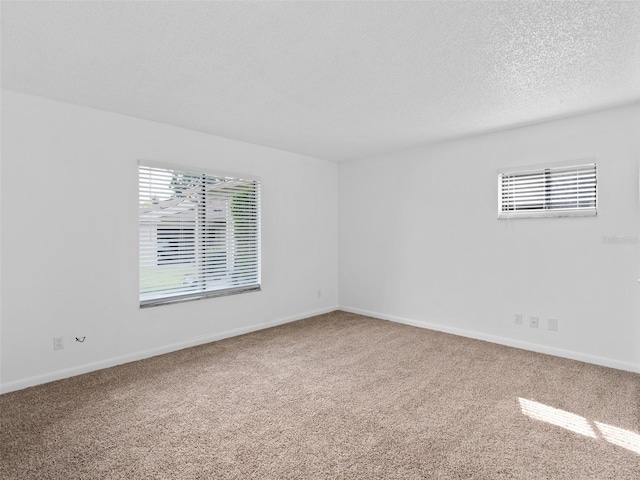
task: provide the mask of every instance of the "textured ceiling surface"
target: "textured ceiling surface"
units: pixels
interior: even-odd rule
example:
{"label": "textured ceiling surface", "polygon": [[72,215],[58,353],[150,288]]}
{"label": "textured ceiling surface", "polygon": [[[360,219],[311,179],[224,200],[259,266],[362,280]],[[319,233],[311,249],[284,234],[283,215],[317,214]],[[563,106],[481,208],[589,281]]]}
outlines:
{"label": "textured ceiling surface", "polygon": [[634,102],[640,100],[640,2],[626,2],[380,2],[19,2],[1,1],[1,81],[4,88],[108,110],[240,140],[337,161],[367,157],[453,138]]}

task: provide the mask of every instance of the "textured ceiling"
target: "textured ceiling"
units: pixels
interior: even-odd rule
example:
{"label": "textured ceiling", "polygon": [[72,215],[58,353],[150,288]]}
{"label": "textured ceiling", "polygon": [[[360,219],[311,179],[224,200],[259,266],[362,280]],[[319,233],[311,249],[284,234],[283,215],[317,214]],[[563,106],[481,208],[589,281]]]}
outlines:
{"label": "textured ceiling", "polygon": [[337,161],[366,157],[454,138],[632,102],[640,100],[640,2],[94,2],[2,2],[1,87],[162,122],[240,140]]}

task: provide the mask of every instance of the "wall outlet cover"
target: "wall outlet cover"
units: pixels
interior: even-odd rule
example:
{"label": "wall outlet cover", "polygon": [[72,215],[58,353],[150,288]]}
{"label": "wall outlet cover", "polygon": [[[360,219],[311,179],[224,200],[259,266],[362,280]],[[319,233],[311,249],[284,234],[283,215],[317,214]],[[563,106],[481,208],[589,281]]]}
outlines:
{"label": "wall outlet cover", "polygon": [[54,337],[53,340],[53,346],[54,350],[59,350],[64,349],[64,337],[60,336],[58,337]]}

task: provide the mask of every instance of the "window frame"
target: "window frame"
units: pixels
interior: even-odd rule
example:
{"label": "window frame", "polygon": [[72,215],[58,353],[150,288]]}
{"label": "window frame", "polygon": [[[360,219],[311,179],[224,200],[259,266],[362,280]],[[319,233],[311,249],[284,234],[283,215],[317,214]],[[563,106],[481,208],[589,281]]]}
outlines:
{"label": "window frame", "polygon": [[[598,180],[599,170],[596,158],[583,158],[574,160],[550,163],[545,163],[499,169],[497,177],[497,191],[498,195],[497,218],[503,220],[522,218],[545,218],[574,217],[597,216],[599,204]],[[564,208],[560,207],[548,207],[547,200],[542,201],[543,207],[538,209],[505,210],[503,187],[504,183],[503,176],[543,175],[548,176],[544,182],[544,186],[553,182],[554,178],[549,172],[556,173],[563,170],[569,171],[573,168],[578,168],[593,167],[594,181],[593,206]]]}
{"label": "window frame", "polygon": [[[191,166],[144,160],[138,160],[138,226],[139,230],[138,249],[139,272],[138,285],[139,308],[143,308],[162,305],[261,291],[261,181],[258,177]],[[255,219],[251,221],[250,228],[255,227],[255,232],[248,235],[251,249],[256,253],[247,256],[256,257],[251,263],[251,268],[255,268],[255,282],[233,287],[229,285],[212,289],[209,285],[211,278],[210,268],[217,260],[211,255],[200,253],[198,245],[204,242],[210,242],[212,237],[211,231],[217,227],[213,218],[207,218],[213,200],[206,194],[198,193],[193,210],[193,226],[178,227],[174,224],[162,227],[156,224],[156,237],[155,241],[157,261],[157,266],[163,265],[167,261],[162,258],[166,253],[166,237],[161,238],[164,245],[160,246],[159,230],[179,228],[181,232],[191,229],[193,233],[193,253],[187,252],[183,259],[188,260],[194,255],[195,273],[192,275],[199,279],[206,276],[201,289],[184,293],[160,293],[150,296],[148,292],[143,293],[143,262],[151,263],[151,258],[143,247],[143,229],[146,225],[143,221],[141,208],[143,183],[141,169],[156,169],[165,170],[170,174],[176,173],[189,175],[192,179],[200,177],[203,183],[199,185],[203,192],[211,180],[238,181],[253,185],[252,191],[255,195],[255,202],[248,208],[255,213]],[[227,257],[231,256],[236,260],[246,260],[246,258],[230,252],[228,232],[223,234],[225,247],[223,256]],[[180,239],[183,243],[189,250],[191,242]],[[227,193],[226,201],[233,201],[234,196]],[[238,234],[234,231],[232,236],[237,244]],[[232,204],[228,203],[226,209],[233,209]],[[225,224],[224,230],[228,230],[229,226]],[[253,276],[253,269],[249,275]],[[246,212],[243,207],[242,214]],[[240,276],[244,280],[242,272]]]}

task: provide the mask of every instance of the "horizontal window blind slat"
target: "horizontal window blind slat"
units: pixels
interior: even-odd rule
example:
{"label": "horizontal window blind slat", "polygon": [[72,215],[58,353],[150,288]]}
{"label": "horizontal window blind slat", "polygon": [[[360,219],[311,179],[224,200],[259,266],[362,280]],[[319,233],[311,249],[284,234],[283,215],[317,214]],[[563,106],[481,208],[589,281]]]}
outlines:
{"label": "horizontal window blind slat", "polygon": [[503,185],[503,189],[509,191],[521,191],[556,188],[584,188],[596,185],[596,181],[591,179],[583,182],[557,182],[535,183],[528,183],[526,184],[522,183],[514,184],[508,183]]}

